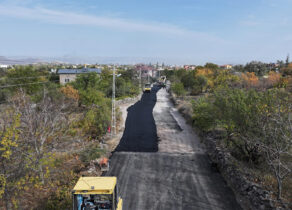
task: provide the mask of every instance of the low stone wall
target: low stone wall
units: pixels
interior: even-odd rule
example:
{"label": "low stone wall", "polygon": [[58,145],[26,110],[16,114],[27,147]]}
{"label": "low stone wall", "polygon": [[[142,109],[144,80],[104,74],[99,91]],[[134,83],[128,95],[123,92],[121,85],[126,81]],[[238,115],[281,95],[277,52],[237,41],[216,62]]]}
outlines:
{"label": "low stone wall", "polygon": [[[241,173],[238,167],[234,163],[236,160],[231,156],[229,152],[224,150],[216,145],[216,139],[209,137],[203,137],[204,139],[203,143],[206,145],[206,149],[209,156],[212,162],[212,165],[216,167],[220,172],[226,181],[228,185],[234,192],[238,202],[239,202],[243,209],[261,210],[282,209],[287,209],[284,207],[275,207],[273,200],[272,200],[269,192],[265,190],[260,186],[255,183],[251,182],[246,178],[245,174]],[[177,98],[174,94],[170,94],[171,99],[188,122],[192,121],[192,111],[186,111],[186,106],[181,99]]]}
{"label": "low stone wall", "polygon": [[241,205],[243,209],[252,209],[257,210],[261,209],[264,210],[277,209],[273,204],[272,200],[270,197],[270,193],[255,183],[249,181],[243,173],[241,173],[237,166],[234,163],[234,159],[229,152],[225,151],[216,145],[216,140],[210,137],[204,138],[204,143],[206,147],[208,153],[213,165],[219,170],[222,175],[234,192],[238,201]]}

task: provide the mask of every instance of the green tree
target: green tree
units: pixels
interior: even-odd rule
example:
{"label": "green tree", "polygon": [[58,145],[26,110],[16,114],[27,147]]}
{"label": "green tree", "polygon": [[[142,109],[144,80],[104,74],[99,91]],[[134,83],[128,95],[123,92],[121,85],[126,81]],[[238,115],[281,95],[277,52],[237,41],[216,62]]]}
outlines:
{"label": "green tree", "polygon": [[206,63],[204,67],[210,69],[214,70],[219,69],[219,66],[216,64],[210,63]]}
{"label": "green tree", "polygon": [[285,66],[288,67],[289,63],[290,63],[289,58],[289,53],[286,58]]}
{"label": "green tree", "polygon": [[200,89],[201,94],[206,86],[207,86],[208,80],[204,75],[200,75],[196,77],[195,88],[200,88]]}
{"label": "green tree", "polygon": [[100,76],[97,73],[93,72],[89,72],[91,73],[86,73],[78,75],[75,82],[73,82],[73,87],[76,89],[81,90],[85,90],[89,88],[97,88],[97,86],[100,80]]}
{"label": "green tree", "polygon": [[173,92],[179,96],[184,96],[186,93],[186,91],[185,91],[183,83],[173,83],[171,88]]}
{"label": "green tree", "polygon": [[239,72],[245,72],[245,69],[243,65],[235,65],[233,68],[234,71]]}
{"label": "green tree", "polygon": [[268,73],[269,71],[269,70],[266,65],[267,64],[257,61],[253,61],[251,62],[246,64],[246,66],[244,68],[246,72],[253,72],[258,76],[262,76]]}
{"label": "green tree", "polygon": [[107,127],[110,125],[111,113],[111,103],[110,99],[105,98],[104,94],[103,93],[92,88],[82,91],[79,92],[80,96],[80,101],[88,107],[88,111],[86,112],[85,117],[80,123],[85,132],[89,134],[93,137],[98,137],[102,135],[106,132]]}
{"label": "green tree", "polygon": [[216,117],[214,115],[215,112],[213,104],[206,98],[201,98],[196,101],[194,101],[192,102],[193,112],[193,125],[204,131],[207,131],[212,128],[215,124]]}
{"label": "green tree", "polygon": [[[9,89],[15,92],[21,87],[24,91],[27,94],[32,95],[38,92],[43,89],[43,83],[48,82],[49,76],[47,72],[36,71],[32,66],[18,66],[16,67],[8,70],[6,78],[6,84],[4,85],[16,85],[14,86]],[[26,85],[20,86],[23,84],[28,84]]]}
{"label": "green tree", "polygon": [[19,190],[19,186],[15,184],[24,174],[23,156],[22,153],[19,153],[20,148],[19,147],[19,138],[20,116],[14,113],[15,110],[9,109],[1,113],[0,124],[4,126],[0,126],[0,198],[4,203],[6,209],[12,209],[12,201]]}
{"label": "green tree", "polygon": [[181,78],[181,81],[186,89],[190,89],[196,84],[195,75],[195,71],[190,71]]}

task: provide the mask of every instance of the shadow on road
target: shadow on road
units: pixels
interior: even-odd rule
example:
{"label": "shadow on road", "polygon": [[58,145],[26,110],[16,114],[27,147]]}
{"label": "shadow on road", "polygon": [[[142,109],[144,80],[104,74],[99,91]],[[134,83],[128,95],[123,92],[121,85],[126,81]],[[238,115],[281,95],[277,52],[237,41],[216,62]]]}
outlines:
{"label": "shadow on road", "polygon": [[155,122],[153,116],[153,109],[156,103],[157,99],[156,95],[160,88],[156,86],[154,86],[151,91],[151,93],[144,93],[139,101],[127,109],[128,113],[126,121],[125,128],[123,135],[118,146],[115,151],[143,152],[158,152],[158,140],[156,127]]}

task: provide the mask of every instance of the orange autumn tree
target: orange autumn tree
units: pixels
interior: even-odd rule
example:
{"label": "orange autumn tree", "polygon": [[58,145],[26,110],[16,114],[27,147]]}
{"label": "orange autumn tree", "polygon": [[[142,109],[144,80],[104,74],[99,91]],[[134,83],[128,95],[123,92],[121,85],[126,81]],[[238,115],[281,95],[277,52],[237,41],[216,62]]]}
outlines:
{"label": "orange autumn tree", "polygon": [[269,76],[267,80],[268,82],[268,84],[273,86],[279,84],[281,77],[282,76],[278,73],[273,71],[270,71],[268,76]]}
{"label": "orange autumn tree", "polygon": [[242,73],[242,77],[243,83],[247,88],[256,87],[259,85],[259,80],[257,76],[256,76],[254,72],[245,72],[247,73]]}
{"label": "orange autumn tree", "polygon": [[214,74],[214,73],[211,69],[203,68],[201,69],[196,70],[196,76],[200,76],[200,75],[204,76],[208,78],[212,77]]}
{"label": "orange autumn tree", "polygon": [[61,92],[67,97],[74,100],[79,101],[80,98],[78,90],[74,89],[71,85],[67,85],[67,86],[61,88]]}
{"label": "orange autumn tree", "polygon": [[201,69],[197,69],[196,72],[195,76],[198,77],[202,77],[202,76],[206,78],[207,78],[207,88],[212,88],[214,87],[214,83],[213,79],[214,75],[214,71],[212,69],[206,68],[199,68]]}

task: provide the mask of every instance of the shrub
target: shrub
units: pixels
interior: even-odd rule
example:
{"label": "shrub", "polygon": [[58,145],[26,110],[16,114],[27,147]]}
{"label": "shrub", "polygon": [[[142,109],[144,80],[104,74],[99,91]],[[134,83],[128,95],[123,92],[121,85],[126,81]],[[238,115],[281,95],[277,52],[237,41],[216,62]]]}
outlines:
{"label": "shrub", "polygon": [[184,96],[186,93],[186,91],[185,91],[183,83],[174,83],[171,88],[173,92],[179,96]]}
{"label": "shrub", "polygon": [[193,106],[193,125],[204,131],[206,131],[208,130],[215,125],[215,119],[216,119],[213,105],[208,99],[204,98],[201,98],[196,101],[194,101],[192,102]]}
{"label": "shrub", "polygon": [[96,145],[92,147],[89,147],[80,153],[80,160],[86,165],[88,165],[92,159],[93,160],[100,158],[104,153],[105,155],[105,151],[98,146]]}

